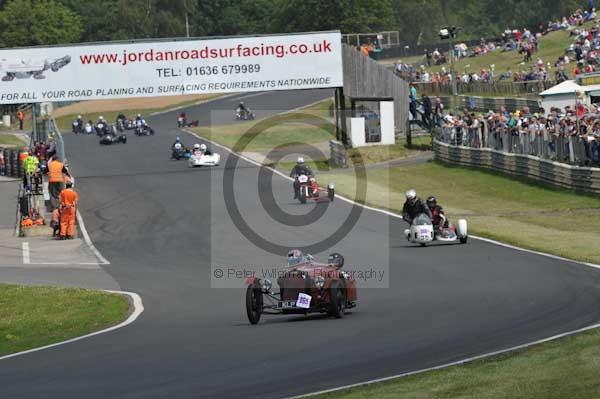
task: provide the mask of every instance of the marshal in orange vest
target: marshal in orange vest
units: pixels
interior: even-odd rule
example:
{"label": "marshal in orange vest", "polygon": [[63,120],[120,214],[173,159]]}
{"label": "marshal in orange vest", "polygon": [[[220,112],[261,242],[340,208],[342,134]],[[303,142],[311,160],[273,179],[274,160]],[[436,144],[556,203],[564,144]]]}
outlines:
{"label": "marshal in orange vest", "polygon": [[64,182],[64,178],[63,173],[64,165],[61,161],[53,160],[48,165],[48,183],[60,183]]}

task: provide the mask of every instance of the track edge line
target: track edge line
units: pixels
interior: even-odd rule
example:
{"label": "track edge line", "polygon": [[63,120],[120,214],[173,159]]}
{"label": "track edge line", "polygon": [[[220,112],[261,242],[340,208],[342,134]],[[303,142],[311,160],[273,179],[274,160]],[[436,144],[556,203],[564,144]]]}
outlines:
{"label": "track edge line", "polygon": [[571,331],[523,344],[471,357],[440,365],[413,371],[361,382],[315,392],[288,397],[285,399],[294,399],[305,398],[355,388],[393,380],[424,373],[448,368],[454,366],[462,365],[495,356],[521,350],[527,348],[574,335],[595,329],[600,328],[600,324],[595,324],[590,326]]}
{"label": "track edge line", "polygon": [[101,290],[105,292],[127,296],[131,298],[134,309],[132,313],[125,320],[118,324],[101,330],[63,341],[15,353],[3,356],[0,356],[0,361],[48,349],[68,344],[75,342],[120,329],[131,324],[143,313],[144,309],[143,303],[141,297],[137,293],[125,291]]}

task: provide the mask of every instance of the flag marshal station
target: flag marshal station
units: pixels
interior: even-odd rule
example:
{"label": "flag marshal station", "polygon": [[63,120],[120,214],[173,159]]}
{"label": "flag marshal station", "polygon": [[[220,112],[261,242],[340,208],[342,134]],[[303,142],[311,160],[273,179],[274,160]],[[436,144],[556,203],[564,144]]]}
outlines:
{"label": "flag marshal station", "polygon": [[0,50],[1,65],[0,103],[60,101],[191,94],[261,91],[342,87],[343,83],[341,36],[340,32],[316,32],[303,34],[146,42],[94,44],[79,46],[23,48]]}

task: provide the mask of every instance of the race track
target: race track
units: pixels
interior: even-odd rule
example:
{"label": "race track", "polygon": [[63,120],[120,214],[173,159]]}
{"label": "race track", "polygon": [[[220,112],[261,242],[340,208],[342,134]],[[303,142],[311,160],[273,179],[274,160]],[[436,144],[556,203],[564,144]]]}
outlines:
{"label": "race track", "polygon": [[[473,240],[466,245],[448,245],[423,248],[408,245],[402,234],[404,223],[377,212],[363,210],[355,226],[331,249],[315,254],[318,260],[334,250],[345,255],[348,268],[359,265],[384,274],[384,287],[359,290],[359,306],[341,320],[318,316],[265,317],[257,326],[250,326],[245,316],[243,280],[224,281],[239,288],[211,288],[211,277],[217,264],[230,269],[253,265],[282,265],[286,254],[275,255],[255,246],[236,228],[225,206],[222,183],[226,173],[234,173],[236,202],[247,223],[266,239],[291,248],[326,240],[347,218],[353,206],[336,200],[315,223],[301,227],[285,226],[267,215],[258,199],[257,188],[269,188],[257,179],[261,169],[240,159],[235,170],[225,170],[228,154],[218,148],[224,163],[216,169],[188,169],[184,163],[169,161],[169,147],[177,134],[189,145],[193,138],[174,128],[176,111],[148,118],[158,132],[155,137],[136,137],[130,133],[128,144],[100,148],[95,137],[66,135],[67,154],[81,195],[81,211],[94,244],[111,263],[103,268],[126,290],[140,293],[146,310],[134,324],[112,333],[0,362],[0,385],[3,398],[279,398],[411,371],[521,344],[600,322],[600,272],[594,269]],[[328,91],[302,91],[294,92],[261,93],[244,99],[261,117],[275,110],[293,109],[331,95]],[[272,188],[276,203],[286,212],[297,215],[311,210],[315,205],[300,206],[291,200],[290,182],[274,176]],[[188,108],[186,113],[206,124],[212,110],[225,109],[230,116],[240,95]],[[360,283],[378,287],[378,280]]]}

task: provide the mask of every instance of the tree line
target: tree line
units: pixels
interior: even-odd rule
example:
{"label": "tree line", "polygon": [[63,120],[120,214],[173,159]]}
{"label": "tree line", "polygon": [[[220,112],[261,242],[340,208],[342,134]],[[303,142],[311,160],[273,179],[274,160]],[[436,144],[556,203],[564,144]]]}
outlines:
{"label": "tree line", "polygon": [[297,32],[338,29],[345,33],[399,31],[401,41],[412,43],[436,43],[439,28],[449,25],[461,26],[461,38],[496,37],[507,28],[535,27],[550,20],[564,16],[587,4],[587,0],[352,0],[5,0],[0,2],[0,46],[4,48],[12,47],[102,41],[174,37],[207,36]]}

